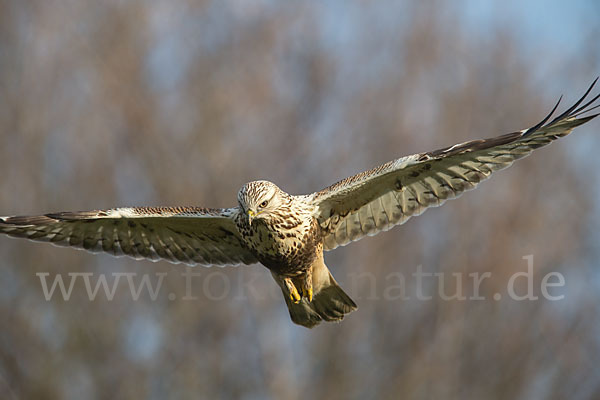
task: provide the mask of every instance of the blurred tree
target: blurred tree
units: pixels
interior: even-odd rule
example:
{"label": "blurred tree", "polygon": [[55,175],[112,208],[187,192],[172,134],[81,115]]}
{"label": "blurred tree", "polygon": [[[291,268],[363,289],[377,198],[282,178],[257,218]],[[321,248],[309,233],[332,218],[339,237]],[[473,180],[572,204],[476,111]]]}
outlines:
{"label": "blurred tree", "polygon": [[[573,40],[539,43],[523,23],[506,24],[517,5],[491,6],[495,2],[269,2],[178,0],[167,2],[21,1],[2,0],[0,12],[0,214],[29,214],[47,211],[92,209],[134,204],[231,206],[242,183],[259,178],[270,179],[291,193],[311,192],[356,172],[406,154],[521,129],[541,119],[561,90],[572,100],[600,69],[596,40],[598,29],[588,2],[550,22],[554,36]],[[361,307],[344,322],[309,331],[292,325],[275,286],[263,268],[194,269],[194,300],[186,299],[185,267],[92,255],[31,243],[0,240],[2,277],[0,283],[0,394],[4,398],[307,398],[591,398],[600,396],[598,320],[597,240],[588,240],[597,222],[593,182],[598,182],[597,158],[585,164],[572,161],[575,141],[598,147],[597,125],[590,124],[559,144],[543,150],[482,185],[480,189],[389,232],[326,255],[335,275]],[[134,302],[124,277],[113,298],[89,300],[83,284],[77,283],[68,302],[57,295],[46,302],[36,273],[63,274],[79,272],[96,274],[137,273],[137,284],[145,273],[154,285],[162,272],[168,274],[155,301],[145,292]],[[533,254],[536,289],[546,272],[559,271],[567,278],[563,301],[493,301],[516,271],[525,271],[527,254]],[[448,294],[459,272],[468,297],[473,294],[468,273],[492,273],[481,286],[482,301],[442,300],[435,284],[427,287],[432,300],[417,300],[414,274],[420,264],[427,273],[443,273]],[[399,271],[405,278],[406,299],[389,297]],[[569,21],[581,31],[568,32]]]}

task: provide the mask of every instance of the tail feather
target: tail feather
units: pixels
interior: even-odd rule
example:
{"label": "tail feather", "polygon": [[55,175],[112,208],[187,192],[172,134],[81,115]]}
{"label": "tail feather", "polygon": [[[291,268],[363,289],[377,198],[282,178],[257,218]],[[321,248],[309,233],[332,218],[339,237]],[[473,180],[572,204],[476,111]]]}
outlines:
{"label": "tail feather", "polygon": [[357,305],[343,290],[335,280],[325,265],[322,261],[313,265],[313,275],[312,273],[314,295],[311,302],[304,298],[297,304],[291,301],[288,291],[275,274],[274,277],[281,287],[292,321],[297,324],[310,328],[314,327],[322,321],[339,322],[349,313],[357,309]]}
{"label": "tail feather", "polygon": [[357,306],[354,302],[343,290],[337,283],[331,274],[329,274],[331,285],[322,289],[313,299],[312,304],[319,315],[326,321],[339,321],[343,319],[345,314],[349,313],[357,309]]}

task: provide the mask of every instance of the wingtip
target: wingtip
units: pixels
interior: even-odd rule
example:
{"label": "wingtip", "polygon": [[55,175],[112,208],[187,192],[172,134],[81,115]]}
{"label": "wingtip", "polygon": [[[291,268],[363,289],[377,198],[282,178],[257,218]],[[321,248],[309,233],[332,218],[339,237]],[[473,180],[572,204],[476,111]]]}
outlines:
{"label": "wingtip", "polygon": [[600,76],[597,76],[593,81],[587,90],[584,96],[582,97],[586,97],[589,93],[594,87],[600,78]]}
{"label": "wingtip", "polygon": [[[600,98],[600,94],[597,95],[581,107],[577,108],[588,96],[600,78],[598,75],[578,101],[547,124],[550,125],[558,122],[566,118],[575,117],[586,112],[588,112],[598,107],[597,105],[589,109],[588,107],[593,104],[596,100]],[[526,136],[530,135],[539,129],[544,126],[553,113],[554,113],[563,97],[561,94],[558,101],[548,116],[539,123],[524,132],[522,136]]]}
{"label": "wingtip", "polygon": [[526,130],[523,134],[523,136],[527,136],[532,134],[540,128],[549,120],[556,110],[564,97],[561,94],[557,102],[553,108],[550,112],[544,119],[534,126]]}

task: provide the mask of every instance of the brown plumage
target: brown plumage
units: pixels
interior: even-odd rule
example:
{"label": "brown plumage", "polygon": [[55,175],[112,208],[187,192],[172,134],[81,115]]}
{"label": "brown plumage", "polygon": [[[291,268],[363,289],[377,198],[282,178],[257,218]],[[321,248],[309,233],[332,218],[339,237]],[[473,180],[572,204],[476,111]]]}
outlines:
{"label": "brown plumage", "polygon": [[341,321],[347,313],[357,309],[356,305],[337,283],[325,265],[323,252],[404,223],[408,219],[474,188],[494,172],[505,168],[534,150],[570,133],[572,129],[598,116],[577,117],[600,106],[594,104],[600,95],[580,106],[596,82],[597,78],[580,100],[559,116],[547,123],[558,104],[546,118],[532,128],[488,139],[471,141],[434,151],[403,157],[345,179],[316,193],[298,196],[290,195],[269,181],[256,181],[245,184],[238,193],[238,207],[224,209],[209,209],[197,207],[142,207],[80,212],[65,212],[34,216],[0,217],[0,233],[65,246],[153,260],[164,259],[174,263],[210,265],[227,265],[261,263],[269,269],[281,289],[293,322],[310,328],[324,321]]}

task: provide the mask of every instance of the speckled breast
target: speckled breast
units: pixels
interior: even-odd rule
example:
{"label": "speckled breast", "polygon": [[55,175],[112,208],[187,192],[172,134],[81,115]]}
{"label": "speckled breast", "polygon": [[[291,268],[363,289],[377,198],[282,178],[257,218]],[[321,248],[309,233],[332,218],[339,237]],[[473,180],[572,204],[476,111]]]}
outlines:
{"label": "speckled breast", "polygon": [[317,257],[319,252],[321,240],[321,230],[315,218],[310,221],[293,226],[283,227],[270,225],[262,220],[257,220],[250,226],[242,222],[240,231],[248,246],[260,262],[272,271],[278,274],[290,276],[296,276],[305,272]]}

